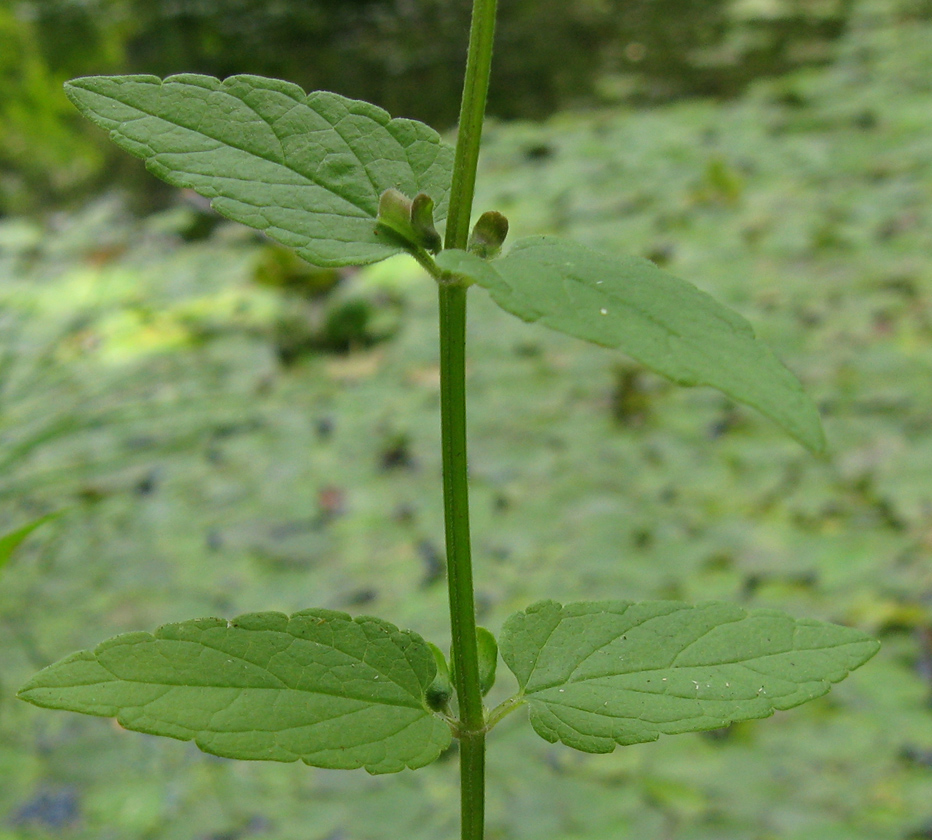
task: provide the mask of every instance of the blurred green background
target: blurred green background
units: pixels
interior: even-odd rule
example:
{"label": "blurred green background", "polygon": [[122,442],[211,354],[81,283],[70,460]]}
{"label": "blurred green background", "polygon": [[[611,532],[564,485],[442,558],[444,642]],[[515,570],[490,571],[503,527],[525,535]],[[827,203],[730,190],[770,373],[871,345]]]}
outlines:
{"label": "blurred green background", "polygon": [[[139,168],[102,140],[100,132],[82,124],[60,91],[61,83],[75,76],[118,72],[157,73],[200,72],[223,77],[237,73],[252,73],[293,80],[308,89],[326,89],[379,104],[395,115],[423,120],[439,129],[450,129],[457,118],[471,3],[461,0],[5,0],[0,7],[0,84],[2,88],[0,155],[0,212],[29,210],[113,182],[115,170],[122,183],[150,184]],[[541,118],[563,108],[620,101],[648,103],[695,95],[734,96],[755,78],[830,60],[831,48],[851,17],[852,0],[512,0],[501,4],[496,58],[488,111],[499,118]]]}
{"label": "blurred green background", "polygon": [[[511,319],[477,290],[471,297],[469,374],[476,571],[481,622],[496,632],[507,615],[539,598],[720,598],[855,625],[882,638],[882,653],[825,698],[772,719],[587,757],[540,741],[515,714],[497,728],[489,746],[489,840],[919,840],[932,837],[932,1],[925,0],[504,0],[476,210],[501,209],[516,235],[559,232],[600,248],[644,255],[737,308],[807,385],[823,412],[831,450],[825,461],[811,458],[761,418],[710,390],[678,390],[619,355]],[[448,131],[455,120],[467,22],[466,0],[41,0],[2,3],[0,18],[0,531],[61,508],[0,573],[0,839],[440,840],[457,836],[456,762],[449,757],[420,772],[384,777],[209,758],[187,744],[124,732],[107,721],[32,709],[12,696],[35,669],[109,635],[196,616],[315,606],[376,614],[443,644],[448,639],[442,557],[435,296],[429,280],[403,258],[358,271],[315,271],[251,232],[217,219],[193,196],[167,189],[72,112],[60,89],[69,76],[105,72],[258,72],[365,98]],[[512,679],[503,673],[491,701],[508,696]]]}

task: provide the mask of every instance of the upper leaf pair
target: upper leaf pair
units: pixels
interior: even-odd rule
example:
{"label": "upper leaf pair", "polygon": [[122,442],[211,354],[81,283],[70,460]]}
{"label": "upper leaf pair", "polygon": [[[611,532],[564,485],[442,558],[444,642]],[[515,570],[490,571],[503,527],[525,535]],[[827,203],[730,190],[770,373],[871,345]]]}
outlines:
{"label": "upper leaf pair", "polygon": [[[200,192],[222,215],[262,230],[316,265],[333,266],[370,263],[407,250],[436,250],[441,243],[432,223],[445,220],[454,153],[428,125],[394,118],[376,106],[325,92],[306,94],[294,84],[252,76],[234,76],[223,81],[200,75],[181,75],[162,80],[151,76],[95,77],[70,81],[65,90],[76,106],[124,149],[145,160],[148,169],[171,184]],[[761,411],[811,450],[825,447],[818,413],[795,378],[760,344],[746,320],[695,288],[639,258],[606,256],[580,245],[551,238],[519,240],[508,255],[494,263],[463,252],[442,252],[436,268],[484,285],[503,308],[520,317],[605,346],[618,347],[652,369],[684,385],[708,384]],[[481,217],[496,223],[472,244],[482,256],[495,256],[504,236],[503,218],[494,213]]]}

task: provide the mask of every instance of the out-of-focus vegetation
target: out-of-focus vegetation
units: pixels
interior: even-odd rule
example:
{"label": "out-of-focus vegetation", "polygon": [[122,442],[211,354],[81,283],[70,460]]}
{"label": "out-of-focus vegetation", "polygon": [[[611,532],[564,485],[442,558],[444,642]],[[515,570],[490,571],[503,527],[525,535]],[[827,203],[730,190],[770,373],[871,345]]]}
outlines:
{"label": "out-of-focus vegetation", "polygon": [[14,529],[0,536],[0,570],[8,563],[16,550],[32,532],[53,518],[56,514],[52,513],[41,516]]}
{"label": "out-of-focus vegetation", "polygon": [[[309,89],[327,89],[380,104],[395,115],[418,118],[438,128],[449,128],[457,118],[470,4],[461,0],[62,0],[9,0],[0,11],[0,213],[30,210],[86,192],[117,176],[149,199],[162,195],[94,131],[80,123],[61,91],[62,82],[74,76],[118,72],[154,73],[201,72],[221,77],[244,72],[289,79]],[[490,113],[501,118],[539,118],[569,105],[610,101],[657,101],[689,94],[732,96],[753,79],[829,58],[831,45],[851,15],[851,0],[513,0],[501,6]]]}
{"label": "out-of-focus vegetation", "polygon": [[[515,235],[561,232],[601,248],[644,254],[739,309],[803,380],[822,408],[832,452],[816,461],[758,417],[709,390],[677,390],[617,355],[517,322],[471,291],[469,369],[475,545],[482,624],[497,631],[506,615],[541,597],[724,599],[854,624],[881,636],[881,654],[824,699],[770,720],[586,757],[538,740],[524,727],[502,723],[490,745],[489,840],[602,840],[607,837],[684,840],[920,840],[932,836],[932,269],[932,8],[911,0],[858,0],[826,65],[755,83],[730,102],[697,99],[639,110],[625,105],[489,126],[476,209],[507,212]],[[393,778],[213,759],[184,744],[123,732],[105,722],[34,710],[11,696],[34,669],[110,635],[196,616],[315,606],[374,613],[440,640],[447,631],[443,582],[435,296],[429,280],[403,260],[352,273],[317,272],[186,200],[143,220],[132,217],[122,196],[108,193],[79,212],[0,220],[0,533],[61,506],[67,511],[28,540],[2,575],[0,605],[0,840],[294,838],[304,840],[434,840],[456,836],[456,762]]]}

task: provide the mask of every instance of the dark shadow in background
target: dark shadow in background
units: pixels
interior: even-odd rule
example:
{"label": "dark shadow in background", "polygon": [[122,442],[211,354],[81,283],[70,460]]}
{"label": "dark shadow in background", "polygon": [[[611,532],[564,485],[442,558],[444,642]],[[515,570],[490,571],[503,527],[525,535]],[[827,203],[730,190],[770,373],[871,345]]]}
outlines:
{"label": "dark shadow in background", "polygon": [[[61,94],[58,79],[102,73],[205,73],[221,77],[245,72],[288,79],[309,89],[327,89],[380,104],[394,116],[414,117],[442,130],[453,127],[457,119],[471,0],[70,0],[13,0],[13,16],[29,23],[18,49],[33,52],[55,82],[49,84],[51,121],[68,127],[52,149],[49,131],[17,142],[0,140],[0,213],[79,201],[117,181],[153,207],[165,196],[158,183],[76,116]],[[501,0],[489,114],[502,119],[540,119],[560,109],[620,103],[649,104],[690,96],[733,97],[755,79],[831,59],[833,41],[846,30],[854,0],[781,0],[769,17],[740,17],[727,0]],[[88,163],[78,170],[70,148],[84,142]],[[917,16],[932,15],[932,0],[915,0]],[[19,111],[30,114],[35,108],[29,100]],[[14,75],[21,62],[11,60]]]}
{"label": "dark shadow in background", "polygon": [[[53,65],[88,65],[101,53],[103,33],[120,28],[125,46],[125,71],[161,74],[200,72],[222,77],[245,72],[291,79],[307,89],[324,88],[376,102],[396,114],[423,120],[443,130],[456,122],[471,3],[466,0],[101,0],[79,4],[66,0],[46,0],[32,5],[46,59]],[[852,0],[839,0],[815,14],[800,0],[786,0],[784,14],[769,19],[736,21],[723,0],[504,0],[501,4],[490,113],[501,118],[541,118],[564,106],[595,101],[594,83],[605,73],[634,73],[641,81],[633,88],[635,98],[653,100],[693,95],[732,96],[760,75],[781,73],[809,59],[828,58],[822,46],[842,33]],[[744,30],[739,44],[733,37],[739,25]]]}

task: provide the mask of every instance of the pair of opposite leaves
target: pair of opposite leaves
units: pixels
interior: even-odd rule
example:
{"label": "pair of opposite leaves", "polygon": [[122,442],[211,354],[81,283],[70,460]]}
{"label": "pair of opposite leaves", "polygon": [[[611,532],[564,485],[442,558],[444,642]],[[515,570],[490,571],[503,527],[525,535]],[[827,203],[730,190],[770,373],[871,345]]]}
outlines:
{"label": "pair of opposite leaves", "polygon": [[[154,633],[127,633],[72,655],[38,673],[20,692],[21,697],[40,706],[116,718],[128,729],[193,741],[204,751],[231,758],[304,762],[317,766],[383,773],[429,765],[449,746],[453,734],[450,719],[432,709],[430,692],[438,671],[434,649],[418,635],[375,618],[317,609],[294,614],[254,613],[233,620],[203,619],[164,626]],[[620,745],[656,740],[660,735],[715,729],[739,720],[761,718],[818,697],[877,652],[877,644],[854,629],[791,617],[773,610],[746,611],[734,605],[712,602],[693,606],[671,601],[557,603],[545,600],[509,617],[498,640],[502,657],[520,687],[509,705],[528,705],[532,726],[543,738],[588,752],[605,753]]]}
{"label": "pair of opposite leaves", "polygon": [[[433,762],[451,740],[451,725],[428,701],[438,667],[430,644],[381,620],[313,609],[290,617],[275,613],[250,614],[231,621],[205,619],[119,636],[51,665],[26,685],[19,695],[38,705],[118,718],[126,728],[195,741],[208,752],[236,758],[304,761],[317,766],[388,772]],[[70,82],[66,92],[79,109],[168,183],[200,192],[221,214],[266,232],[316,265],[368,264],[405,250],[377,224],[380,196],[387,190],[431,196],[436,221],[445,219],[454,153],[430,127],[392,118],[375,106],[324,92],[306,93],[292,84],[247,75],[226,79],[183,74],[163,81],[149,76],[88,78]],[[873,655],[878,645],[857,631],[764,610],[749,613],[727,603],[613,602],[567,604],[543,602],[510,617],[501,632],[501,655],[520,685],[513,702],[527,704],[535,730],[546,739],[591,752],[768,715],[818,696]],[[507,255],[492,262],[458,249],[440,252],[437,266],[486,288],[500,306],[521,318],[609,347],[619,347],[643,364],[683,385],[708,384],[761,411],[807,447],[819,451],[825,446],[818,414],[797,381],[755,337],[748,322],[694,287],[639,258],[609,256],[552,236],[519,240]]]}
{"label": "pair of opposite leaves", "polygon": [[[431,128],[415,121],[391,118],[381,108],[326,92],[306,93],[295,84],[251,76],[234,76],[222,82],[207,76],[182,75],[163,80],[151,76],[97,77],[76,80],[65,86],[68,95],[81,112],[107,131],[119,147],[145,160],[148,170],[171,184],[200,192],[222,215],[260,230],[317,266],[365,265],[405,251],[404,246],[377,224],[380,196],[391,189],[411,198],[422,192],[433,200],[434,220],[446,219],[454,152]],[[685,386],[708,385],[760,411],[810,450],[822,451],[824,439],[818,413],[796,379],[756,337],[748,321],[691,285],[636,257],[606,255],[573,242],[546,235],[519,240],[505,257],[490,261],[462,251],[442,251],[435,260],[440,267],[485,287],[499,306],[519,317],[603,346],[619,348],[647,367]]]}

